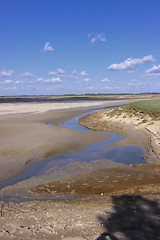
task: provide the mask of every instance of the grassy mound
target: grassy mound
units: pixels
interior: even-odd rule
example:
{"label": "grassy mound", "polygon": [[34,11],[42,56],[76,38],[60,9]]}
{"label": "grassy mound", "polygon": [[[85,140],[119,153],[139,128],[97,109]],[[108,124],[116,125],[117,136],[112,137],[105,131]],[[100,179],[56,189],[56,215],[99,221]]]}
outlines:
{"label": "grassy mound", "polygon": [[123,118],[127,117],[131,117],[136,116],[141,118],[145,118],[148,115],[153,120],[160,120],[160,99],[155,99],[153,100],[146,100],[130,103],[124,106],[120,107],[116,107],[108,111],[106,115],[110,117],[119,116],[123,114]]}
{"label": "grassy mound", "polygon": [[160,99],[155,99],[153,100],[147,100],[135,102],[132,104],[134,108],[135,107],[138,111],[139,110],[155,113],[160,113]]}

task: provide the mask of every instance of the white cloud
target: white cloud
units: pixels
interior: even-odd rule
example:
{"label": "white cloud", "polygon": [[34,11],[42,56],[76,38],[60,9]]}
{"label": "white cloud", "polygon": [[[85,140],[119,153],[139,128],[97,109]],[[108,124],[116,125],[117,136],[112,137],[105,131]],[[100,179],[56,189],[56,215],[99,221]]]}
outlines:
{"label": "white cloud", "polygon": [[84,81],[87,82],[91,81],[91,79],[89,78],[85,78]]}
{"label": "white cloud", "polygon": [[96,42],[97,39],[94,37],[91,39],[91,42],[92,44]]}
{"label": "white cloud", "polygon": [[44,51],[46,52],[47,51],[51,51],[49,52],[54,51],[54,49],[51,45],[50,42],[46,42],[44,46]]}
{"label": "white cloud", "polygon": [[131,86],[137,85],[135,83],[131,82],[126,85]]}
{"label": "white cloud", "polygon": [[52,79],[47,79],[43,81],[46,83],[59,83],[63,81],[59,78],[50,78]]}
{"label": "white cloud", "polygon": [[107,78],[105,78],[100,81],[104,82],[108,82],[111,81]]}
{"label": "white cloud", "polygon": [[145,64],[151,62],[155,60],[152,55],[147,55],[149,56],[145,56],[142,58],[134,58],[136,59],[130,58],[126,59],[125,61],[118,64],[115,63],[109,66],[108,69],[111,70],[134,70],[137,66]]}
{"label": "white cloud", "polygon": [[49,75],[53,76],[60,75],[64,75],[65,73],[65,71],[63,69],[59,68],[58,67],[57,71],[52,71],[48,73]]}
{"label": "white cloud", "polygon": [[20,74],[24,77],[29,78],[34,78],[36,76],[34,74],[29,72],[25,72],[25,73]]}
{"label": "white cloud", "polygon": [[0,78],[3,78],[11,76],[13,72],[12,70],[6,71],[4,68],[0,73]]}
{"label": "white cloud", "polygon": [[127,84],[129,86],[140,86],[145,85],[145,83],[140,81],[134,80],[135,79],[131,80],[132,81]]}
{"label": "white cloud", "polygon": [[160,76],[160,65],[156,66],[155,64],[153,67],[145,71],[146,75],[149,76]]}
{"label": "white cloud", "polygon": [[48,73],[49,75],[53,76],[57,75],[57,72],[53,71],[52,71]]}
{"label": "white cloud", "polygon": [[62,69],[58,68],[57,70],[58,74],[64,74],[66,72]]}
{"label": "white cloud", "polygon": [[18,80],[13,83],[18,84],[23,83],[20,81]]}
{"label": "white cloud", "polygon": [[108,41],[106,39],[105,33],[101,33],[95,34],[96,33],[92,33],[88,34],[88,37],[92,39],[90,40],[93,45],[96,41],[104,42]]}
{"label": "white cloud", "polygon": [[112,89],[112,87],[106,86],[105,85],[104,89]]}
{"label": "white cloud", "polygon": [[92,86],[89,86],[85,88],[92,90],[95,88]]}
{"label": "white cloud", "polygon": [[14,82],[11,80],[6,80],[2,83],[8,84]]}
{"label": "white cloud", "polygon": [[11,87],[3,88],[5,90],[14,90],[18,89],[14,86],[15,87]]}
{"label": "white cloud", "polygon": [[39,78],[35,81],[42,83],[60,83],[63,81],[58,77],[54,77],[52,78],[47,79],[41,78]]}
{"label": "white cloud", "polygon": [[35,81],[39,82],[43,82],[45,80],[43,78],[39,78]]}
{"label": "white cloud", "polygon": [[81,74],[79,75],[83,76],[87,76],[87,72],[85,71],[83,71],[79,73]]}

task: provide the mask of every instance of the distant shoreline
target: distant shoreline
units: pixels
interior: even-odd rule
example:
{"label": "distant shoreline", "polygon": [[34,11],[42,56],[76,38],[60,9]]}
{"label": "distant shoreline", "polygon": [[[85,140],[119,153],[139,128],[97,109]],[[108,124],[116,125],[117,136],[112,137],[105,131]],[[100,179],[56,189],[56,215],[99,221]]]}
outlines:
{"label": "distant shoreline", "polygon": [[17,96],[0,96],[0,103],[16,103],[23,102],[21,103],[28,102],[66,102],[79,101],[83,101],[87,100],[96,101],[101,100],[99,101],[106,100],[115,100],[132,99],[143,98],[141,99],[150,98],[155,98],[160,97],[160,94],[155,93],[147,94],[143,93],[141,94],[89,94],[73,95],[75,94],[67,95],[37,95],[29,96],[31,95],[25,96],[21,95]]}

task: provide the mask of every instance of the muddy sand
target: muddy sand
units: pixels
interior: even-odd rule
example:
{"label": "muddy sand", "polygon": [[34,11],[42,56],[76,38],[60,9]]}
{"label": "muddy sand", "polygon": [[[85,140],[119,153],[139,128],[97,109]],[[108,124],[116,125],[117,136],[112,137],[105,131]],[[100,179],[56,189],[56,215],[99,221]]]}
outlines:
{"label": "muddy sand", "polygon": [[[1,214],[0,225],[0,239],[27,239],[71,239],[90,239],[94,240],[113,239],[127,240],[138,239],[160,239],[160,198],[159,194],[160,188],[160,166],[158,162],[152,160],[155,154],[152,155],[148,143],[148,136],[142,131],[135,131],[131,127],[124,133],[128,138],[118,143],[119,146],[136,143],[144,148],[149,164],[128,166],[108,161],[107,166],[105,159],[100,160],[101,169],[97,161],[88,164],[72,163],[63,169],[57,169],[57,174],[58,178],[53,181],[52,176],[48,173],[43,176],[34,177],[5,188],[0,191],[0,210]],[[78,151],[87,145],[107,137],[106,134],[78,131],[59,127],[58,125],[78,115],[99,104],[100,107],[107,106],[121,105],[125,101],[110,101],[106,102],[91,103],[87,106],[79,103],[57,106],[52,103],[46,105],[34,103],[32,106],[27,103],[13,105],[15,104],[5,104],[0,106],[0,129],[1,133],[0,140],[0,175],[1,181],[16,175],[35,162],[50,156],[54,156],[60,154],[64,154],[71,151]],[[62,201],[50,200],[53,196],[60,196]],[[116,129],[112,126],[111,130],[122,132],[122,125]],[[29,195],[31,199],[20,201],[25,194]],[[65,196],[71,196],[67,199]],[[70,174],[66,174],[67,170]]]}

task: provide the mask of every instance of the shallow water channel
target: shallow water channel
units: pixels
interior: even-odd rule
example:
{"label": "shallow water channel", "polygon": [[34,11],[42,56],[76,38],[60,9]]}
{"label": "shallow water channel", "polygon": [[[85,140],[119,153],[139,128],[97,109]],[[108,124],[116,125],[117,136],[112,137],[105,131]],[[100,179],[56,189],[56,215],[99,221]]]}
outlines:
{"label": "shallow water channel", "polygon": [[[30,167],[17,176],[9,179],[0,183],[0,190],[7,186],[12,185],[19,182],[30,178],[34,176],[39,176],[45,174],[45,172],[49,170],[54,166],[59,168],[64,166],[72,162],[81,162],[79,163],[85,162],[89,163],[96,160],[105,159],[113,160],[112,161],[129,165],[130,164],[140,164],[147,163],[143,159],[144,154],[144,150],[140,147],[135,145],[130,145],[120,148],[113,145],[115,142],[119,141],[125,137],[119,134],[114,133],[105,131],[99,131],[99,133],[104,133],[111,136],[111,137],[99,141],[87,146],[81,151],[77,153],[68,153],[64,155],[60,155],[48,158],[34,164]],[[88,129],[79,125],[78,122],[79,118],[85,115],[94,111],[101,110],[99,109],[95,110],[92,110],[86,113],[72,119],[64,123],[61,127],[65,127],[83,131],[93,132],[93,130]],[[54,175],[54,170],[53,173]]]}

